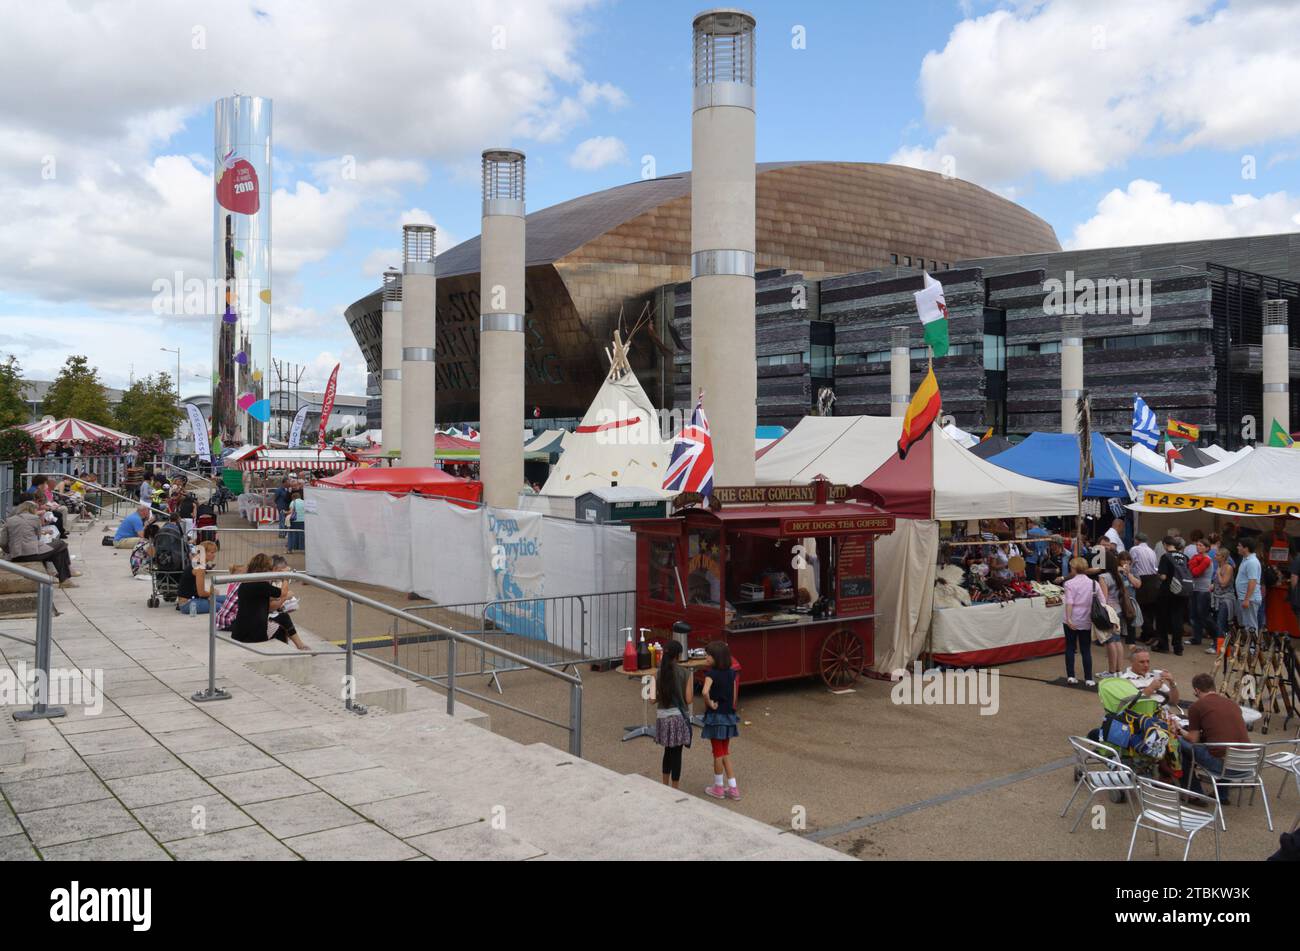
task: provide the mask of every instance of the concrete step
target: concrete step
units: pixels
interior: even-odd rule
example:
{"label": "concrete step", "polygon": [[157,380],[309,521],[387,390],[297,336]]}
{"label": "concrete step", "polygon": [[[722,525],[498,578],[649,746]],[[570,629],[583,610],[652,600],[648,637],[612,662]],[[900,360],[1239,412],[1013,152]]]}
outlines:
{"label": "concrete step", "polygon": [[37,605],[37,596],[34,591],[30,593],[16,593],[0,594],[0,618],[22,618],[35,616]]}
{"label": "concrete step", "polygon": [[0,595],[31,593],[35,593],[38,587],[37,583],[26,578],[6,572],[0,572]]}

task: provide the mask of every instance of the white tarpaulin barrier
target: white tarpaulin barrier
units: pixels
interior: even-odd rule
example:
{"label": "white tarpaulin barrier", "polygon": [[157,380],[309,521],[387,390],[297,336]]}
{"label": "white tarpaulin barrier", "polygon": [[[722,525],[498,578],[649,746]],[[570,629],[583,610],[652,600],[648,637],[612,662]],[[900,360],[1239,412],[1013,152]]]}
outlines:
{"label": "white tarpaulin barrier", "polygon": [[361,491],[308,486],[305,495],[307,511],[305,521],[307,541],[306,568],[310,574],[362,582],[402,591],[412,591],[411,525],[409,500],[381,492]]}
{"label": "white tarpaulin barrier", "polygon": [[307,488],[307,572],[324,577],[368,583],[404,592],[413,591],[440,604],[458,604],[508,599],[527,599],[631,590],[635,588],[635,538],[626,526],[573,522],[518,510],[469,509],[444,501],[376,492],[311,486]]}
{"label": "white tarpaulin barrier", "polygon": [[874,544],[876,607],[875,621],[874,670],[885,674],[908,666],[921,652],[931,624],[932,606],[939,543],[938,522],[925,520],[898,519],[894,533],[877,537]]}

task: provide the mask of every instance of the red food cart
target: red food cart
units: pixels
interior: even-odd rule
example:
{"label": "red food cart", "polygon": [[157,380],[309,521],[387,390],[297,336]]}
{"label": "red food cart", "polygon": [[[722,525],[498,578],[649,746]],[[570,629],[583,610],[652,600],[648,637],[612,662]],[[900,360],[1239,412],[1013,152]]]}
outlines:
{"label": "red food cart", "polygon": [[[691,627],[687,648],[703,647],[713,639],[726,641],[748,684],[819,675],[832,690],[851,684],[873,660],[874,604],[873,538],[894,531],[894,516],[864,501],[828,501],[830,486],[820,483],[807,487],[720,488],[715,491],[711,507],[687,507],[668,518],[637,520],[629,525],[637,536],[637,624],[650,630],[646,640],[671,641],[673,623],[684,619]],[[815,591],[799,588],[799,571],[811,568]]]}

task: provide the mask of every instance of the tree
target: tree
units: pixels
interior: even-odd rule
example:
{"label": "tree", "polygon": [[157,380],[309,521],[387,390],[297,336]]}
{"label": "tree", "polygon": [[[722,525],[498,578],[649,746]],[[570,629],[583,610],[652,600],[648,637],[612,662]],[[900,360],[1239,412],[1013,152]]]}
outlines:
{"label": "tree", "polygon": [[166,438],[172,436],[184,414],[177,405],[173,380],[165,373],[161,373],[156,377],[150,376],[136,381],[124,393],[121,401],[116,410],[116,424],[118,429],[135,436]]}
{"label": "tree", "polygon": [[110,410],[105,390],[99,380],[97,368],[91,367],[84,355],[70,355],[50,387],[43,402],[43,412],[58,419],[73,417],[101,425],[113,425],[113,416]]}
{"label": "tree", "polygon": [[22,369],[15,355],[9,355],[5,361],[0,364],[0,429],[28,422],[29,409],[23,394],[23,381],[21,375]]}
{"label": "tree", "polygon": [[22,429],[10,428],[0,432],[0,461],[15,463],[37,456],[37,445],[33,437]]}

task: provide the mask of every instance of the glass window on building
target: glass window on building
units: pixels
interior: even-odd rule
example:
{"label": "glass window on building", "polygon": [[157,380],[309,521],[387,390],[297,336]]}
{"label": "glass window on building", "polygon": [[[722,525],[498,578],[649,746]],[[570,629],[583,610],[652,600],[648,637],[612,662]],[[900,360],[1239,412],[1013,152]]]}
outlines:
{"label": "glass window on building", "polygon": [[909,255],[904,257],[905,266],[910,267],[912,266],[912,259]]}
{"label": "glass window on building", "polygon": [[834,323],[829,321],[811,321],[809,325],[811,377],[829,381],[833,377],[835,334]]}
{"label": "glass window on building", "polygon": [[891,254],[891,261],[894,266],[899,265],[899,255],[895,253],[896,254]]}

